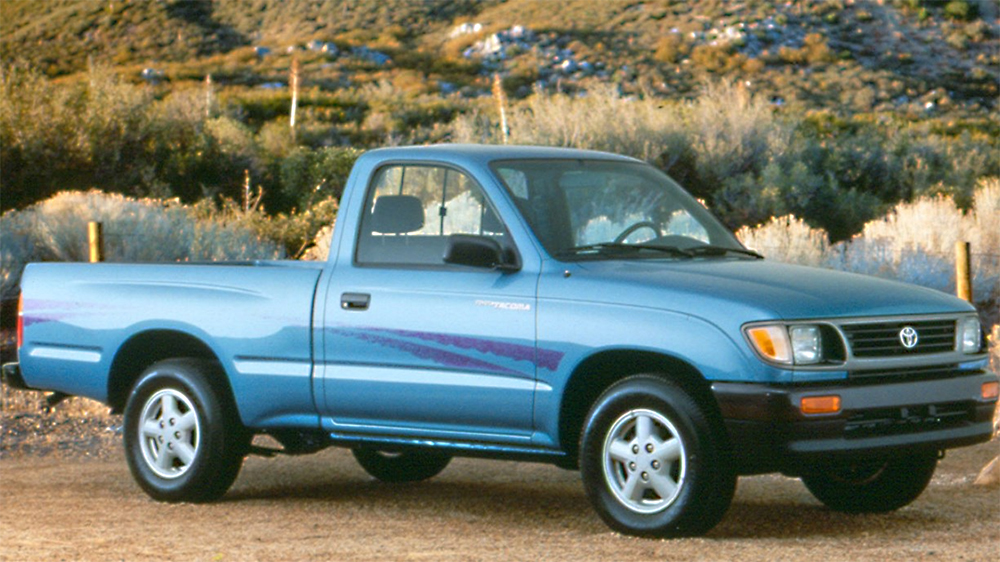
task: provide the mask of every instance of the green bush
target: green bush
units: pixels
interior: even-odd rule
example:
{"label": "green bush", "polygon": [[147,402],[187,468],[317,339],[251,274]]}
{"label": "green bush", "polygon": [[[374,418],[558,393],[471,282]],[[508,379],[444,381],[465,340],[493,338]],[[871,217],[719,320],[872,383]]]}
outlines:
{"label": "green bush", "polygon": [[64,86],[54,84],[34,71],[19,67],[7,67],[0,76],[0,164],[3,170],[3,208],[8,209],[43,199],[60,190],[98,184],[113,190],[122,190],[140,183],[150,164],[144,153],[150,135],[149,118],[146,109],[152,100],[148,92],[121,81],[106,68],[93,67],[84,81]]}
{"label": "green bush", "polygon": [[945,5],[944,9],[944,13],[949,19],[964,21],[973,19],[975,17],[977,12],[975,7],[965,0],[952,0]]}
{"label": "green bush", "polygon": [[299,209],[310,209],[316,202],[326,199],[334,199],[339,200],[354,163],[362,151],[352,148],[340,148],[330,147],[313,150],[299,147],[293,150],[280,164],[280,177],[283,194],[294,202]]}

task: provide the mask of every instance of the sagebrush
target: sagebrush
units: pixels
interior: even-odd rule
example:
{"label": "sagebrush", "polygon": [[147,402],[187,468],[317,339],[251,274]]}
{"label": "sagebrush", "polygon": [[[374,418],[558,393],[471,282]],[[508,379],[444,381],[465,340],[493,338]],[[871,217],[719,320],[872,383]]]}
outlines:
{"label": "sagebrush", "polygon": [[148,262],[203,261],[275,259],[285,256],[282,245],[261,236],[247,224],[214,216],[199,216],[191,209],[175,201],[127,198],[121,195],[90,191],[86,192],[65,192],[21,211],[10,211],[0,216],[0,230],[3,234],[0,250],[0,293],[5,299],[16,295],[21,273],[26,263],[42,261],[86,261],[89,257],[87,225],[91,220],[104,224],[105,256],[106,261]]}

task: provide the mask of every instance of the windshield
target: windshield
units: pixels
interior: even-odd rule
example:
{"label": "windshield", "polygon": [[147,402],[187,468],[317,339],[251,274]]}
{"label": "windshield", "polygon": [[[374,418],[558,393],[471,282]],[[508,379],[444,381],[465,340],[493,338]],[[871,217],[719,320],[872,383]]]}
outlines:
{"label": "windshield", "polygon": [[668,177],[651,166],[642,163],[602,160],[554,160],[529,159],[493,162],[492,166],[547,251],[558,259],[564,260],[633,257],[637,258],[658,257],[687,258],[710,255],[757,255],[744,249],[731,233],[712,216],[702,205]]}

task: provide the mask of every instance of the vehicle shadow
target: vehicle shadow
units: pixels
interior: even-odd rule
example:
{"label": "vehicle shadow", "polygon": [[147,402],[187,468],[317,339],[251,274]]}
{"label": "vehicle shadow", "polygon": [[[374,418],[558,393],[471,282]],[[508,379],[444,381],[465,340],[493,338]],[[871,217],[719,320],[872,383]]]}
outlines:
{"label": "vehicle shadow", "polygon": [[[404,484],[386,484],[373,479],[355,466],[342,462],[327,466],[300,467],[296,470],[278,466],[262,467],[238,483],[221,501],[226,502],[308,503],[329,504],[330,510],[358,510],[381,512],[388,518],[433,518],[445,514],[472,522],[479,521],[527,531],[550,525],[556,530],[584,535],[609,532],[589,504],[578,474],[543,465],[472,461],[457,461],[438,477],[423,482]],[[851,515],[833,511],[817,503],[797,479],[765,478],[742,484],[730,509],[721,523],[707,535],[708,539],[765,539],[833,537],[843,540],[869,535],[873,529],[904,532],[910,529],[926,528],[946,518],[921,510],[906,509],[886,514]]]}

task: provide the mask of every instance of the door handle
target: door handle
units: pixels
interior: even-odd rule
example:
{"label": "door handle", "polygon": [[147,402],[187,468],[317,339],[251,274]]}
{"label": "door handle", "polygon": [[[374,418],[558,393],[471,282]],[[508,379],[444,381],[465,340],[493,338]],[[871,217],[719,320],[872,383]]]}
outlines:
{"label": "door handle", "polygon": [[341,308],[345,310],[353,310],[360,311],[368,309],[370,301],[370,295],[361,293],[344,293],[341,297]]}

